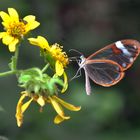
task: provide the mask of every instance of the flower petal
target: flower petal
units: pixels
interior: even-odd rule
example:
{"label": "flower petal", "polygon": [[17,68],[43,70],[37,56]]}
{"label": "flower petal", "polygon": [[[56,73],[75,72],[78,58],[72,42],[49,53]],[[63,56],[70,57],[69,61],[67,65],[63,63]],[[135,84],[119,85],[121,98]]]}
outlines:
{"label": "flower petal", "polygon": [[22,19],[28,22],[27,23],[35,21],[35,16],[31,15],[27,15],[29,16],[26,16]]}
{"label": "flower petal", "polygon": [[61,116],[64,116],[64,113],[62,108],[52,97],[48,97],[52,104],[52,105],[57,113]]}
{"label": "flower petal", "polygon": [[2,22],[2,26],[3,25],[5,30],[10,27],[8,26],[10,25],[9,22]]}
{"label": "flower petal", "polygon": [[15,116],[17,120],[17,124],[19,128],[21,126],[23,122],[23,118],[22,107],[24,98],[28,95],[24,94],[20,97],[20,98],[17,104],[16,111],[16,115]]}
{"label": "flower petal", "polygon": [[14,52],[16,50],[16,46],[19,41],[19,40],[15,38],[9,45],[8,47],[9,47],[10,52]]}
{"label": "flower petal", "polygon": [[48,41],[43,37],[41,36],[36,37],[38,38],[30,38],[28,39],[31,44],[38,46],[43,49],[47,49],[49,52],[50,49]]}
{"label": "flower petal", "polygon": [[70,117],[69,116],[65,116],[63,109],[59,104],[53,97],[54,96],[50,97],[51,96],[48,97],[51,103],[55,110],[58,114],[60,116],[64,119],[69,119]]}
{"label": "flower petal", "polygon": [[39,46],[39,43],[37,39],[35,38],[28,38],[29,41],[32,45]]}
{"label": "flower petal", "polygon": [[37,98],[37,102],[42,108],[45,104],[45,101],[43,97],[44,96],[39,96],[38,100]]}
{"label": "flower petal", "polygon": [[35,21],[34,22],[30,22],[26,24],[26,32],[30,32],[28,31],[35,29],[36,28],[41,24],[39,22]]}
{"label": "flower petal", "polygon": [[80,107],[81,106],[77,107],[64,101],[56,96],[53,96],[53,97],[56,101],[57,102],[64,106],[66,108],[72,111],[78,111],[82,108]]}
{"label": "flower petal", "polygon": [[23,114],[29,106],[33,99],[32,97],[30,100],[23,104],[23,100],[24,100],[27,95],[28,97],[28,93],[25,91],[24,91],[20,93],[22,93],[22,94],[17,104],[16,111],[16,115],[15,116],[17,120],[17,124],[19,128],[22,124],[23,122]]}
{"label": "flower petal", "polygon": [[30,100],[23,104],[21,110],[23,114],[27,109],[33,100],[33,98],[30,99]]}
{"label": "flower petal", "polygon": [[9,16],[10,14],[11,19],[17,22],[19,22],[19,16],[17,12],[14,8],[8,8]]}
{"label": "flower petal", "polygon": [[55,70],[57,75],[60,76],[64,73],[64,70],[63,65],[58,59],[55,64]]}
{"label": "flower petal", "polygon": [[63,73],[64,79],[64,85],[62,91],[61,89],[61,93],[63,93],[67,90],[68,86],[68,81],[66,73],[65,72]]}
{"label": "flower petal", "polygon": [[3,41],[3,44],[9,45],[14,39],[15,38],[6,33],[4,37],[3,35],[2,43]]}
{"label": "flower petal", "polygon": [[4,22],[8,22],[9,23],[10,22],[10,18],[8,14],[2,11],[1,10],[0,15],[1,17]]}
{"label": "flower petal", "polygon": [[[65,119],[58,115],[57,115],[54,120],[54,123],[57,124],[58,124],[65,120]],[[67,118],[67,119],[71,119],[69,118],[71,117]]]}
{"label": "flower petal", "polygon": [[34,29],[40,25],[40,23],[36,21],[35,20],[35,16],[31,15],[29,15],[25,17],[24,16],[23,20],[27,21],[26,28],[26,30],[27,32]]}
{"label": "flower petal", "polygon": [[36,28],[40,25],[40,23],[36,21],[35,20],[35,16],[31,15],[29,15],[23,18],[23,20],[25,20],[27,22],[26,27],[26,32],[27,32]]}
{"label": "flower petal", "polygon": [[7,35],[7,33],[5,32],[0,32],[0,39]]}

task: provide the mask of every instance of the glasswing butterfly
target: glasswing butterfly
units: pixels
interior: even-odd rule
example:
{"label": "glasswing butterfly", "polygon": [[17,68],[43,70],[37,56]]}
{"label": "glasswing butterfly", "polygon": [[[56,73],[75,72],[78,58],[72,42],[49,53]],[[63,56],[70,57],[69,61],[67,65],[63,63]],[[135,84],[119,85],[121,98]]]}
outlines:
{"label": "glasswing butterfly", "polygon": [[118,41],[107,46],[90,55],[89,57],[85,58],[83,54],[79,52],[81,55],[79,60],[76,59],[77,62],[79,66],[79,68],[76,74],[72,79],[77,78],[80,70],[80,73],[82,68],[83,68],[85,72],[85,81],[86,79],[85,86],[87,95],[90,95],[91,91],[91,88],[89,79],[90,79],[95,82],[95,83],[105,87],[109,87],[118,83],[124,76],[124,71],[131,67],[133,63],[139,54],[140,52],[140,44],[138,41],[131,39],[128,39],[124,40]]}

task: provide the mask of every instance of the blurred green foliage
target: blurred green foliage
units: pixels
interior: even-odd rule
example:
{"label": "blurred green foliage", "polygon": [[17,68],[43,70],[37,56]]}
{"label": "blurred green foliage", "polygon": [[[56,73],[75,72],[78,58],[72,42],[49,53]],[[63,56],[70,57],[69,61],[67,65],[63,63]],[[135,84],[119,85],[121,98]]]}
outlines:
{"label": "blurred green foliage", "polygon": [[[104,88],[92,83],[93,92],[91,96],[86,95],[84,87],[84,75],[78,79],[71,81],[67,93],[62,95],[65,100],[73,104],[82,106],[82,111],[75,113],[71,113],[72,119],[59,125],[52,124],[55,113],[50,106],[45,106],[43,113],[39,113],[39,107],[33,103],[25,114],[23,127],[21,128],[16,127],[15,112],[16,104],[19,98],[21,89],[17,86],[17,82],[14,76],[0,78],[0,137],[4,136],[10,140],[39,140],[37,139],[46,140],[57,140],[55,139],[68,140],[74,139],[81,140],[139,140],[140,138],[140,107],[140,89],[139,85],[140,81],[140,66],[139,64],[140,58],[138,58],[133,67],[126,72],[126,76],[121,82],[114,86],[109,88]],[[38,1],[32,0],[28,1],[22,0],[0,0],[0,10],[7,11],[8,7],[16,8],[20,15],[23,17],[30,14],[37,16],[37,20],[41,23],[40,27],[33,31],[34,38],[38,35],[44,35],[51,44],[57,42],[64,46],[64,50],[67,51],[73,48],[83,52],[85,56],[86,56],[107,45],[115,41],[128,38],[139,40],[140,36],[140,20],[139,16],[140,10],[140,0],[119,0],[115,1],[107,0],[73,0],[69,1],[63,0],[42,0]],[[35,66],[43,67],[43,62],[39,55],[39,51],[38,47],[30,46],[25,41],[21,48],[19,67],[24,68]],[[8,52],[8,48],[1,43],[0,44],[0,62],[1,72],[7,70],[9,61],[12,54]],[[76,64],[72,63],[67,70],[69,77],[73,76],[78,68]],[[74,55],[68,52],[69,56],[73,56]],[[1,24],[0,26],[0,30],[3,31]]]}

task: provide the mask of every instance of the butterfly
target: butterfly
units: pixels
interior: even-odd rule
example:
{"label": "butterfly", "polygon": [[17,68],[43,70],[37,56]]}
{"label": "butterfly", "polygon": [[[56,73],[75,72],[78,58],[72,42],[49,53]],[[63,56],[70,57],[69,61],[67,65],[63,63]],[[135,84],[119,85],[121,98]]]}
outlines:
{"label": "butterfly", "polygon": [[86,59],[83,54],[79,52],[81,55],[79,59],[80,60],[76,60],[79,66],[79,68],[76,74],[73,78],[73,79],[78,77],[79,71],[81,72],[82,67],[83,68],[85,72],[85,87],[87,95],[90,95],[91,92],[90,79],[96,83],[97,84],[105,87],[109,87],[114,85],[116,84],[124,77],[125,71],[126,70],[130,67],[131,67],[134,62],[138,56],[140,52],[140,44],[138,41],[131,39],[127,39],[125,40],[121,40],[106,46],[106,47],[103,48],[92,54],[88,57]]}

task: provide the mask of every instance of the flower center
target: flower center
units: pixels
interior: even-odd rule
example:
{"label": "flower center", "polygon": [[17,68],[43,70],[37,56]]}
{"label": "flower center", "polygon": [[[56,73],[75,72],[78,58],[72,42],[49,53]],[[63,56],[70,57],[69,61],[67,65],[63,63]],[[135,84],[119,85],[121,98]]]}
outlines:
{"label": "flower center", "polygon": [[26,24],[25,23],[21,21],[22,22],[15,22],[11,23],[7,29],[6,29],[8,33],[12,36],[16,38],[19,38],[24,37],[22,36],[26,33],[25,26]]}
{"label": "flower center", "polygon": [[54,45],[53,44],[50,50],[50,51],[52,55],[55,59],[60,61],[63,65],[65,68],[67,64],[68,66],[68,62],[69,63],[67,54],[64,52],[62,52],[62,46],[58,46],[60,45],[56,43]]}

